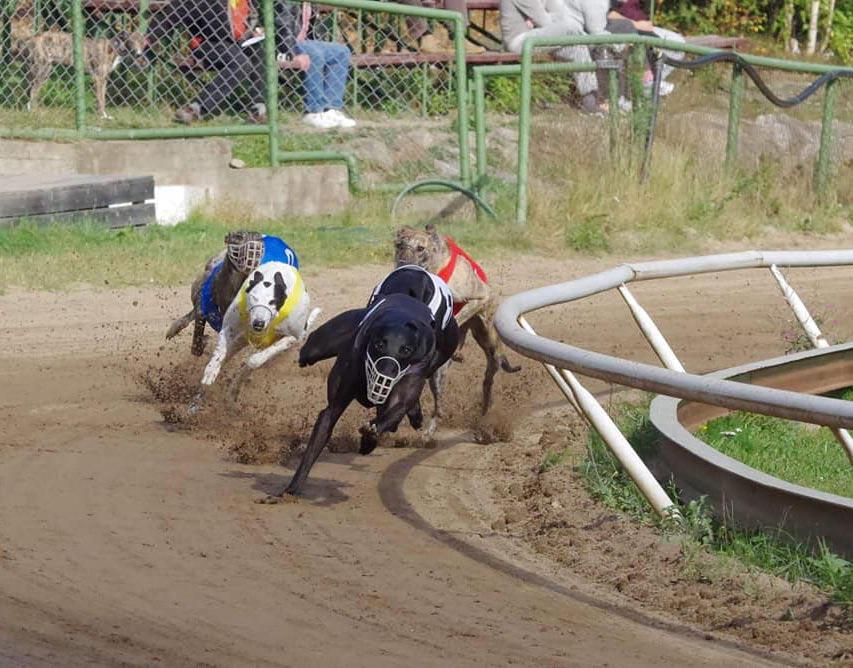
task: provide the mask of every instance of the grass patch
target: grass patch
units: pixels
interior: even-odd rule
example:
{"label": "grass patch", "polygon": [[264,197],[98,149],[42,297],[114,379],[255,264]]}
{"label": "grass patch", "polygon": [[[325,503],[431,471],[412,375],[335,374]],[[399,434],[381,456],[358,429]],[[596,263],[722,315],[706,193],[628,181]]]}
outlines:
{"label": "grass patch", "polygon": [[[848,607],[853,606],[853,564],[830,551],[822,541],[812,547],[795,541],[782,531],[745,531],[728,522],[715,519],[710,513],[704,500],[695,500],[679,506],[684,517],[684,538],[692,547],[709,551],[721,556],[734,557],[744,563],[792,582],[805,581],[812,583],[839,604]],[[591,429],[587,444],[587,457],[579,468],[590,493],[606,505],[627,514],[640,523],[659,527],[662,532],[672,532],[672,527],[663,524],[595,431]],[[618,408],[618,422],[623,432],[641,456],[648,456],[654,450],[654,432],[648,419],[648,404],[638,405],[624,405]],[[678,489],[670,488],[671,498],[678,499]]]}
{"label": "grass patch", "polygon": [[[83,222],[70,225],[37,226],[25,223],[13,228],[0,229],[0,291],[13,286],[28,289],[61,289],[77,284],[120,286],[147,284],[165,286],[185,284],[200,270],[206,258],[220,249],[226,232],[236,228],[249,228],[280,236],[296,249],[303,266],[343,266],[366,263],[390,264],[393,253],[393,235],[398,226],[405,223],[416,224],[417,220],[391,220],[387,197],[359,197],[347,213],[331,216],[294,216],[273,221],[252,222],[239,210],[217,210],[214,215],[195,214],[186,222],[172,227],[154,226],[138,229],[109,230],[97,224]],[[530,251],[534,245],[527,234],[510,234],[508,225],[485,220],[477,225],[461,221],[442,222],[442,229],[477,256],[489,257],[507,250]]]}
{"label": "grass patch", "polygon": [[[837,441],[829,429],[751,413],[736,412],[712,421],[701,427],[696,436],[719,451],[749,466],[786,481],[838,495],[853,497],[853,470],[842,447]],[[853,399],[853,391],[849,390],[843,398]]]}

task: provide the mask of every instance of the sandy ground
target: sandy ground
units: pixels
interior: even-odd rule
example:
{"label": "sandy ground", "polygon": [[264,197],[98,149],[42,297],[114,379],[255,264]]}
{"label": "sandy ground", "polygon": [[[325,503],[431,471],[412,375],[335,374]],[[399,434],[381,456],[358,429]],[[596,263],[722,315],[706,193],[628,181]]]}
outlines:
{"label": "sandy ground", "polygon": [[[300,373],[291,353],[258,372],[232,407],[213,391],[207,408],[192,420],[179,413],[205,362],[189,358],[189,334],[167,344],[161,338],[169,322],[187,308],[185,291],[138,288],[118,291],[75,291],[68,294],[8,292],[0,303],[0,665],[347,665],[515,665],[548,666],[758,665],[799,661],[795,655],[774,655],[737,637],[707,633],[677,617],[644,610],[632,600],[601,590],[580,570],[538,553],[521,537],[490,529],[506,501],[496,497],[495,467],[481,462],[513,447],[471,443],[482,361],[471,343],[450,377],[449,415],[435,448],[383,447],[367,458],[350,453],[353,429],[366,415],[354,407],[311,475],[305,496],[297,503],[266,507],[253,501],[284,486],[293,470],[287,455],[305,436],[324,397],[323,368]],[[689,370],[701,371],[780,353],[787,313],[769,277],[754,271],[640,284],[635,294],[656,317]],[[542,332],[610,353],[647,360],[652,357],[617,296],[608,295],[532,318]],[[499,377],[497,411],[520,444],[536,438],[536,417],[564,410],[542,370],[527,362],[519,375]],[[362,301],[384,267],[305,272],[308,289],[327,316]],[[603,269],[593,260],[564,263],[537,258],[487,268],[506,293]],[[849,325],[853,270],[798,271],[788,276],[809,304],[825,305]],[[406,446],[412,434],[404,432],[389,445]]]}

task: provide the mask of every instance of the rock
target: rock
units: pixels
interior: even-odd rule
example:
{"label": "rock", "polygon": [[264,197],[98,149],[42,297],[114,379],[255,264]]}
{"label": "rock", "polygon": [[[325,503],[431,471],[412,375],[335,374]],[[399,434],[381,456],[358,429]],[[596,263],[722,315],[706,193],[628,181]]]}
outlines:
{"label": "rock", "polygon": [[246,163],[242,159],[236,158],[232,158],[229,163],[229,167],[233,169],[243,169],[246,167]]}

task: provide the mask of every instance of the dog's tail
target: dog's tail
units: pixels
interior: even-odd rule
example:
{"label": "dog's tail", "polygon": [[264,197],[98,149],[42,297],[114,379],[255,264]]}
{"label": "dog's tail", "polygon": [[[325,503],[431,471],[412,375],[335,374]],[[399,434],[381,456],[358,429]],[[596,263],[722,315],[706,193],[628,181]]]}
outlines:
{"label": "dog's tail", "polygon": [[505,355],[501,354],[499,358],[501,369],[508,373],[515,373],[521,370],[521,366],[513,366],[509,361]]}

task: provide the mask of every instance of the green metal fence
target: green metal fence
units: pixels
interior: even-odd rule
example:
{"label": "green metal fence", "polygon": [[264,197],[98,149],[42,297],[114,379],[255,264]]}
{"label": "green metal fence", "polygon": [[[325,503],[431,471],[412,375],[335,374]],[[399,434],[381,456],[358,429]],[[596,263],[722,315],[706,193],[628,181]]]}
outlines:
{"label": "green metal fence", "polygon": [[[671,42],[665,40],[638,35],[587,35],[555,38],[530,38],[525,41],[520,64],[501,71],[500,73],[520,76],[517,179],[516,184],[516,223],[525,224],[527,219],[532,87],[532,76],[543,69],[533,59],[535,49],[552,49],[574,45],[595,46],[633,45],[683,52],[701,56],[709,56],[726,52],[700,46]],[[835,66],[754,56],[738,53],[733,66],[733,80],[730,92],[729,120],[726,150],[726,165],[732,165],[736,157],[741,103],[743,67],[747,65],[784,71],[820,75],[831,75],[826,79],[819,151],[814,174],[814,187],[819,195],[826,191],[830,168],[830,148],[832,144],[832,125],[839,78],[853,76],[853,68],[840,68]],[[635,93],[634,118],[641,125],[647,118],[643,95]],[[478,161],[485,158],[482,117],[479,112],[475,117],[477,121]],[[477,77],[489,74],[488,69],[478,76],[475,69],[475,96],[483,87],[477,83]],[[611,103],[609,113],[616,114],[616,105]],[[478,175],[482,176],[484,167],[478,162]],[[483,103],[478,100],[481,109]]]}
{"label": "green metal fence", "polygon": [[[118,45],[129,34],[150,34],[174,0],[2,0],[3,25],[0,34],[4,71],[0,73],[0,137],[65,140],[88,139],[138,139],[257,136],[268,138],[268,164],[287,162],[344,162],[350,171],[350,185],[360,187],[357,160],[371,158],[351,148],[353,133],[340,132],[319,133],[303,124],[303,75],[280,50],[275,29],[276,3],[286,0],[262,0],[256,22],[265,39],[241,48],[237,55],[247,63],[239,79],[217,94],[217,104],[188,125],[175,122],[175,116],[215,88],[223,69],[206,47],[188,47],[193,28],[180,25],[165,32],[147,52],[147,60],[131,52],[106,77],[106,105],[99,105],[93,60],[106,43]],[[470,183],[467,104],[463,18],[459,13],[370,0],[332,0],[314,5],[313,39],[346,45],[353,56],[345,88],[345,110],[361,124],[357,136],[391,132],[397,127],[417,127],[430,118],[444,130],[454,125],[448,138],[458,152],[458,181]],[[407,19],[425,19],[432,30],[445,25],[449,27],[448,53],[423,59],[405,27]],[[9,19],[22,7],[28,8],[28,29],[24,37],[10,38]],[[33,73],[42,65],[50,69],[42,87],[32,96]],[[43,62],[35,47],[48,41],[58,51],[50,62]],[[259,101],[267,108],[264,122],[246,122]],[[415,178],[434,175],[428,165],[408,175]]]}

